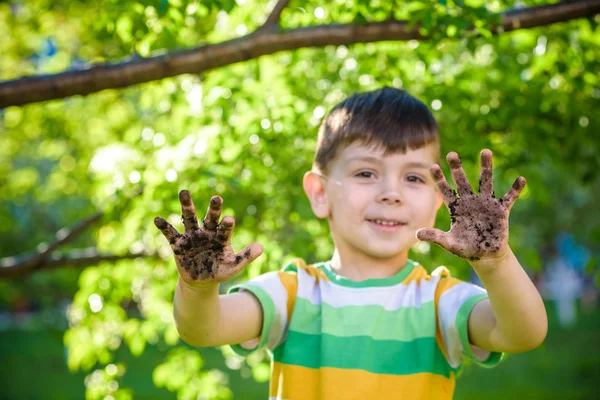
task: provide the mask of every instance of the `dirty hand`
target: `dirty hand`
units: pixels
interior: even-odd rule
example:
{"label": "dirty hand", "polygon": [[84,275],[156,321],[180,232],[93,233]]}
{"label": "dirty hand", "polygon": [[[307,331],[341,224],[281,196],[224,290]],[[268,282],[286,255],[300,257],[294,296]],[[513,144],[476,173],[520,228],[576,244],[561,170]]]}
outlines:
{"label": "dirty hand", "polygon": [[224,217],[219,225],[223,199],[217,195],[212,197],[202,227],[198,226],[195,208],[189,191],[183,190],[178,194],[182,207],[182,217],[185,229],[184,234],[180,234],[171,224],[161,217],[155,217],[154,222],[169,242],[174,253],[177,266],[181,278],[187,283],[194,286],[199,286],[207,283],[224,282],[236,274],[261,254],[263,250],[261,244],[255,243],[248,246],[236,255],[230,244],[232,231],[235,223],[234,219],[229,216]]}
{"label": "dirty hand", "polygon": [[517,178],[510,190],[500,199],[495,198],[493,189],[492,168],[492,152],[486,149],[481,152],[481,165],[479,185],[479,195],[475,195],[462,167],[457,153],[453,152],[449,153],[446,158],[451,170],[453,179],[457,186],[458,194],[453,190],[446,180],[440,167],[436,164],[431,167],[430,172],[441,192],[445,203],[451,215],[451,229],[447,232],[432,228],[424,228],[417,231],[417,239],[435,243],[451,253],[470,261],[482,261],[501,258],[508,253],[508,223],[510,210],[526,183],[524,176]]}

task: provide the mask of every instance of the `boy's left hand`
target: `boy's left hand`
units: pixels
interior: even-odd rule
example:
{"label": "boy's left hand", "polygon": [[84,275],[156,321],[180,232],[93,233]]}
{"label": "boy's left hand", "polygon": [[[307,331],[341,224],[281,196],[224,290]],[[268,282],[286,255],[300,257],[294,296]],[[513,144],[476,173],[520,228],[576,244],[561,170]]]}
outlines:
{"label": "boy's left hand", "polygon": [[451,253],[472,262],[502,258],[508,251],[508,223],[510,210],[526,183],[524,176],[517,178],[512,187],[502,198],[496,199],[494,195],[492,173],[492,154],[490,150],[484,149],[481,153],[481,167],[479,185],[479,195],[475,195],[462,167],[457,153],[453,152],[449,153],[446,158],[451,170],[452,176],[458,190],[458,195],[448,184],[440,167],[436,164],[430,168],[430,172],[441,192],[445,203],[451,215],[451,226],[450,231],[446,232],[433,228],[424,228],[417,231],[417,239],[435,243]]}

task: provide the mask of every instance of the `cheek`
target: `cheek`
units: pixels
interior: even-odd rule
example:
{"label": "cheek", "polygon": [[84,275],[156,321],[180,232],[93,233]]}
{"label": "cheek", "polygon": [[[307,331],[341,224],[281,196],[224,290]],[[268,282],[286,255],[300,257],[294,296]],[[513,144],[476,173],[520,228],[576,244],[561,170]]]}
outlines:
{"label": "cheek", "polygon": [[356,211],[364,211],[372,202],[372,198],[371,191],[369,187],[356,187],[351,190],[346,191],[340,199],[341,204],[345,204],[347,207],[352,209]]}
{"label": "cheek", "polygon": [[435,206],[431,208],[431,215],[428,222],[428,226],[431,226],[435,225],[436,217],[437,213],[435,207]]}
{"label": "cheek", "polygon": [[435,192],[426,192],[417,197],[422,199],[414,205],[419,208],[420,212],[419,211],[423,223],[427,223],[432,225],[435,220],[436,216],[436,199]]}
{"label": "cheek", "polygon": [[334,214],[338,223],[342,223],[354,221],[358,219],[361,219],[365,212],[371,202],[371,198],[369,189],[364,187],[358,187],[346,184],[339,186],[339,190],[332,191],[329,204],[330,214],[333,218]]}
{"label": "cheek", "polygon": [[429,221],[428,220],[430,226],[434,226],[436,218],[438,209],[436,208],[437,206],[437,200],[435,196],[433,196],[429,206],[429,212],[430,216]]}

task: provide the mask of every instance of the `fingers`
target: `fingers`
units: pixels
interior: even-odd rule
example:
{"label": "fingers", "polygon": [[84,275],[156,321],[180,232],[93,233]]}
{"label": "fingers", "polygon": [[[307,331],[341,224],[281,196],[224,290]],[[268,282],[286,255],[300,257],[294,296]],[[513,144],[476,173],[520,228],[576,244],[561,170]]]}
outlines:
{"label": "fingers", "polygon": [[181,235],[177,231],[171,224],[164,219],[160,217],[155,217],[154,222],[155,226],[159,229],[169,242],[170,244],[174,244]]}
{"label": "fingers", "polygon": [[179,193],[179,197],[182,208],[182,218],[185,228],[185,232],[189,232],[194,231],[198,229],[198,223],[196,215],[196,211],[194,206],[190,192],[187,190],[181,190]]}
{"label": "fingers", "polygon": [[493,183],[492,160],[492,153],[489,149],[485,149],[480,154],[481,158],[481,162],[479,184],[479,195],[490,197],[493,197]]}
{"label": "fingers", "polygon": [[417,238],[422,241],[432,242],[446,249],[448,248],[448,234],[438,229],[432,228],[421,228],[416,233]]}
{"label": "fingers", "polygon": [[213,196],[210,201],[210,202],[203,224],[205,229],[210,230],[214,230],[218,227],[219,223],[219,219],[221,214],[223,201],[221,197],[217,196]]}
{"label": "fingers", "polygon": [[263,251],[263,247],[258,243],[253,243],[245,248],[236,255],[235,259],[234,268],[233,267],[234,273],[241,271],[242,269],[261,255]]}
{"label": "fingers", "polygon": [[457,191],[460,196],[473,195],[472,188],[467,178],[463,168],[460,161],[458,154],[455,152],[449,152],[446,158],[450,168],[453,179],[457,187]]}
{"label": "fingers", "polygon": [[447,206],[451,203],[457,199],[456,193],[447,182],[441,169],[438,164],[434,164],[430,169],[430,173],[438,187],[443,197],[444,202]]}
{"label": "fingers", "polygon": [[509,210],[510,210],[522,191],[526,184],[525,178],[521,176],[521,177],[517,178],[514,183],[510,190],[498,201],[502,204]]}
{"label": "fingers", "polygon": [[233,217],[229,216],[223,217],[223,219],[217,229],[217,238],[222,241],[223,245],[230,243],[232,232],[235,225],[235,221]]}

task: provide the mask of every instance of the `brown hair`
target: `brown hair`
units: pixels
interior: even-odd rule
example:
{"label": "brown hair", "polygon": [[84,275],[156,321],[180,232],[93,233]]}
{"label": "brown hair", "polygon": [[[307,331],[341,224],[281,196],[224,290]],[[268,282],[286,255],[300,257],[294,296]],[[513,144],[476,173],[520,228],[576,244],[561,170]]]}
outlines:
{"label": "brown hair", "polygon": [[431,143],[438,143],[438,126],[431,112],[426,105],[403,90],[387,87],[374,91],[354,94],[336,105],[324,119],[319,130],[316,153],[313,166],[320,173],[327,174],[329,163],[338,155],[338,149],[360,140],[364,145],[382,146],[386,155],[399,152],[403,153],[408,149],[417,149]]}

